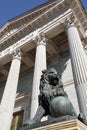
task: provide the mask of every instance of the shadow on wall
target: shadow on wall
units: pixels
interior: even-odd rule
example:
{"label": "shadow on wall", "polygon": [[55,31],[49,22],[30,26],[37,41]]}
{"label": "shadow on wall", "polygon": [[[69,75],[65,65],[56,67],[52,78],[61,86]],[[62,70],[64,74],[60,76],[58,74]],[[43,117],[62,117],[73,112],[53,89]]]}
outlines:
{"label": "shadow on wall", "polygon": [[21,93],[19,94],[24,93],[29,93],[27,92],[31,93],[32,91],[32,85],[33,77],[33,73],[29,74],[26,76],[20,79],[18,85],[17,93]]}
{"label": "shadow on wall", "polygon": [[67,58],[63,58],[56,62],[57,63],[53,63],[53,64],[48,66],[48,68],[54,67],[61,76],[62,79],[62,76],[67,66],[68,62],[68,59],[69,61],[70,57],[65,57]]}

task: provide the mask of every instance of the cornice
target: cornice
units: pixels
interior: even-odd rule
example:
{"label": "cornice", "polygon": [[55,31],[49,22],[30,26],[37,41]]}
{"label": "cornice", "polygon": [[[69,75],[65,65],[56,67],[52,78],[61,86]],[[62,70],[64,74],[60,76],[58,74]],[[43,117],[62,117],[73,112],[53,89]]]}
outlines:
{"label": "cornice", "polygon": [[23,18],[24,18],[31,15],[42,11],[42,13],[44,9],[48,8],[48,10],[50,6],[51,7],[55,5],[58,1],[59,0],[55,0],[50,2],[45,2],[45,3],[38,6],[28,11],[27,11],[20,15],[15,17],[8,21],[11,23]]}
{"label": "cornice", "polygon": [[66,4],[69,4],[71,8],[73,11],[73,12],[77,18],[79,22],[81,25],[82,27],[83,25],[84,30],[87,30],[87,15],[82,5],[80,0],[72,0],[74,1],[70,0],[64,0],[68,3]]}

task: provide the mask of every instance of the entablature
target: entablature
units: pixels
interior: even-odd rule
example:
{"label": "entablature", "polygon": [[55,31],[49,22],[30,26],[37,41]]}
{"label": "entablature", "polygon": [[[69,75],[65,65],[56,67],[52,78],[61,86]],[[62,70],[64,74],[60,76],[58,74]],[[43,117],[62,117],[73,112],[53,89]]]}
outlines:
{"label": "entablature", "polygon": [[35,45],[33,41],[34,37],[36,37],[37,33],[41,33],[44,32],[49,39],[64,31],[64,28],[62,24],[60,23],[63,22],[66,18],[67,17],[68,17],[72,15],[72,11],[70,9],[68,10],[64,13],[58,17],[49,22],[45,25],[43,27],[39,28],[31,33],[27,35],[18,41],[14,43],[16,44],[11,45],[5,49],[0,53],[0,63],[4,64],[3,63],[3,61],[5,57],[5,61],[9,61],[8,58],[11,58],[9,56],[11,53],[12,52],[17,48],[19,47],[24,50],[26,50],[26,52],[30,50],[35,47]]}
{"label": "entablature", "polygon": [[70,0],[66,0],[66,1],[70,6],[74,13],[74,16],[75,14],[78,19],[79,23],[83,26],[84,30],[87,30],[87,15],[85,10],[84,10],[80,0],[72,0],[74,1]]}
{"label": "entablature", "polygon": [[[81,33],[85,34],[84,33],[84,31],[87,27],[87,19],[83,9],[80,2],[78,1],[80,0],[73,0],[73,2],[71,2],[71,3],[66,0],[58,1],[60,0],[56,1],[50,4],[47,5],[49,6],[45,6],[44,9],[47,9],[44,11],[43,12],[43,8],[39,10],[31,13],[31,14],[36,13],[39,15],[34,14],[38,17],[35,18],[31,21],[26,24],[24,24],[24,21],[27,21],[26,19],[27,16],[27,18],[29,21],[28,15],[27,13],[26,17],[25,16],[21,18],[20,16],[19,20],[24,19],[20,22],[16,20],[15,20],[11,23],[9,23],[11,24],[9,25],[14,24],[16,28],[12,30],[9,31],[1,41],[0,46],[0,51],[2,51],[11,45],[18,41],[23,37],[30,33],[38,28],[40,28],[48,22],[50,21],[62,13],[63,13],[67,10],[71,8],[71,9],[73,13],[76,17],[81,28],[80,29]],[[21,23],[22,26],[19,28],[17,28],[17,25],[19,25],[15,22]],[[57,4],[54,3],[57,2]],[[78,10],[78,11],[76,10],[77,8]],[[30,18],[30,15],[29,16]]]}

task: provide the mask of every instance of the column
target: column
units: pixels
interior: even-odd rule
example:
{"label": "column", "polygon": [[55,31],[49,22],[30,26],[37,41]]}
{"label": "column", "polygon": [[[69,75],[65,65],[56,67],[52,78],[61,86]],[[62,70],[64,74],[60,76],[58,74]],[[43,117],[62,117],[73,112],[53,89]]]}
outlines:
{"label": "column", "polygon": [[46,69],[46,39],[44,35],[45,34],[38,34],[37,32],[37,35],[35,39],[36,45],[36,54],[35,61],[34,72],[33,81],[32,94],[31,105],[31,109],[30,118],[32,119],[34,116],[38,107],[38,100],[39,90],[40,80],[42,72],[42,70]]}
{"label": "column", "polygon": [[20,50],[16,50],[14,53],[13,58],[10,69],[7,80],[5,88],[1,102],[0,109],[0,130],[10,130],[11,124],[13,113],[15,101],[16,96],[16,92],[18,83],[20,68],[21,62],[21,54]]}
{"label": "column", "polygon": [[87,60],[85,52],[83,48],[81,40],[79,34],[77,27],[73,21],[75,19],[67,19],[66,22],[67,24],[66,29],[68,40],[69,47],[71,58],[72,69],[74,78],[75,85],[78,99],[80,110],[83,113],[87,116],[87,63],[86,59]]}

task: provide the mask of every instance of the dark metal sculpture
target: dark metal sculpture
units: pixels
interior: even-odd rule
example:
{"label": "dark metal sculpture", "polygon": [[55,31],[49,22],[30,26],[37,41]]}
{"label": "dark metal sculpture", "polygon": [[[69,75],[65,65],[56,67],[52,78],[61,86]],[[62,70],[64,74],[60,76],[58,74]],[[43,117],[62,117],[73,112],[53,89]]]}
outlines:
{"label": "dark metal sculpture", "polygon": [[74,119],[78,119],[84,123],[85,124],[87,124],[86,118],[85,118],[84,114],[79,114],[79,116],[77,116],[72,104],[69,99],[68,96],[64,90],[63,85],[61,79],[61,77],[54,68],[49,68],[51,69],[45,70],[42,71],[42,75],[40,81],[40,88],[39,86],[40,93],[38,99],[39,99],[39,103],[37,111],[33,119],[31,120],[27,120],[24,125],[19,129],[22,130],[29,130],[29,129],[44,125],[44,122],[42,125],[41,120],[43,116],[45,116],[49,115],[50,116],[54,119],[57,119],[50,122],[45,122],[45,125],[55,122],[58,122],[66,120]]}
{"label": "dark metal sculpture", "polygon": [[61,79],[61,77],[54,68],[50,68],[50,69],[42,71],[42,77],[41,75],[40,85],[39,90],[40,88],[39,101],[39,105],[36,113],[33,119],[29,121],[25,122],[28,124],[34,124],[40,122],[43,116],[51,115],[49,116],[56,118],[69,115],[73,117],[77,117],[76,113],[69,99],[68,100],[68,96],[64,90],[63,85]]}

